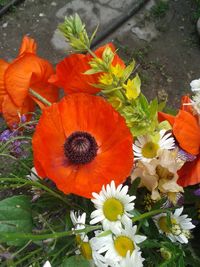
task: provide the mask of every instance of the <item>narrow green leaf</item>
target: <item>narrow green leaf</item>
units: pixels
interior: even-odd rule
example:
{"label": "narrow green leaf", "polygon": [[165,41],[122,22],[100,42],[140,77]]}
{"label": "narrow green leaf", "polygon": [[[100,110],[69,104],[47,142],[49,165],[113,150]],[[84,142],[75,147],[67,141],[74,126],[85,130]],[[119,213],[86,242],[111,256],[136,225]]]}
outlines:
{"label": "narrow green leaf", "polygon": [[129,78],[133,71],[135,67],[135,60],[134,60],[125,68],[124,72],[122,82],[124,82]]}
{"label": "narrow green leaf", "polygon": [[99,27],[99,24],[98,24],[95,29],[90,38],[90,44],[91,44],[96,35],[97,32]]}

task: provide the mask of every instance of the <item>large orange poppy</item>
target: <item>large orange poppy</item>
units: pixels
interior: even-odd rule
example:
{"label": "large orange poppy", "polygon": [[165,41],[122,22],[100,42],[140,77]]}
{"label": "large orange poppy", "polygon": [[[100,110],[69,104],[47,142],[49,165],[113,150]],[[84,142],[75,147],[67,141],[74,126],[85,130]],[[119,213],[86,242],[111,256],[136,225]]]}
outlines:
{"label": "large orange poppy", "polygon": [[25,35],[22,42],[18,57],[10,63],[0,59],[0,112],[2,112],[3,116],[10,127],[14,124],[19,122],[19,115],[27,114],[34,111],[35,105],[35,101],[42,108],[44,107],[43,103],[42,103],[31,95],[30,96],[29,91],[30,87],[32,89],[51,102],[55,102],[58,97],[58,91],[56,87],[48,83],[48,79],[54,72],[52,65],[47,61],[41,58],[36,55],[36,44],[34,40],[26,36]]}
{"label": "large orange poppy", "polygon": [[79,93],[71,94],[63,98],[59,103],[55,103],[50,107],[44,110],[36,129],[33,139],[34,165],[40,177],[47,177],[55,182],[58,188],[66,194],[73,193],[90,199],[92,192],[99,192],[104,184],[108,184],[112,179],[118,184],[123,183],[130,173],[133,165],[132,136],[127,126],[123,117],[107,102],[102,97]]}
{"label": "large orange poppy", "polygon": [[181,186],[185,187],[189,185],[193,185],[199,183],[200,183],[200,127],[197,115],[193,113],[192,105],[183,105],[192,102],[187,95],[182,98],[182,103],[181,108],[176,116],[172,116],[164,113],[159,113],[159,121],[168,120],[171,125],[172,125],[173,133],[181,148],[192,155],[196,156],[195,160],[191,162],[186,162],[183,166],[178,173],[179,174],[179,178],[178,182]]}
{"label": "large orange poppy", "polygon": [[[95,94],[101,90],[91,85],[98,83],[99,76],[103,73],[92,74],[90,75],[83,74],[91,68],[89,64],[93,57],[89,54],[84,55],[82,54],[72,54],[60,62],[56,67],[56,74],[51,76],[49,82],[59,87],[64,89],[65,93],[73,93],[82,92],[91,94]],[[106,45],[99,48],[94,52],[97,57],[102,58],[103,51],[109,46],[114,53],[116,47],[111,43]],[[114,66],[118,64],[123,68],[126,68],[124,63],[116,53],[113,59],[112,64]]]}

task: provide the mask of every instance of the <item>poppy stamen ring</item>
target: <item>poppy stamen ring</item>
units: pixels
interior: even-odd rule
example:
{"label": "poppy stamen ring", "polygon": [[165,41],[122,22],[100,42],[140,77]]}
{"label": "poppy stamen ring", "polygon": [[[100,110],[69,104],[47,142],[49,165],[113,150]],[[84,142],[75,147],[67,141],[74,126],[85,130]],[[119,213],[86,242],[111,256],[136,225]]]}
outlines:
{"label": "poppy stamen ring", "polygon": [[90,162],[95,158],[97,154],[98,146],[95,139],[92,135],[87,132],[86,132],[76,131],[78,132],[73,132],[66,140],[64,146],[64,153],[71,163],[76,164],[85,164]]}

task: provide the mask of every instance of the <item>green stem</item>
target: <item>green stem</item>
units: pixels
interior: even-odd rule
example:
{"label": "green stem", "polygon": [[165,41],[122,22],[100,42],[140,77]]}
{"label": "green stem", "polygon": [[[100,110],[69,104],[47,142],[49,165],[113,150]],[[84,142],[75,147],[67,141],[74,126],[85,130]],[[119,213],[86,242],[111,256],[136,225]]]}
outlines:
{"label": "green stem", "polygon": [[0,233],[0,237],[5,240],[6,239],[13,240],[17,239],[24,240],[37,241],[49,239],[55,239],[63,237],[71,236],[77,234],[84,233],[86,234],[92,231],[101,229],[101,226],[87,226],[86,228],[79,230],[74,230],[62,232],[58,232],[49,234],[35,235],[35,234],[17,233]]}
{"label": "green stem", "polygon": [[38,120],[31,120],[33,121],[29,121],[22,124],[17,128],[13,131],[15,132],[18,131],[20,129],[30,125],[34,125],[38,123]]}
{"label": "green stem", "polygon": [[86,47],[87,50],[89,54],[91,54],[93,58],[97,58],[97,57],[93,51],[88,47]]}
{"label": "green stem", "polygon": [[13,266],[19,266],[19,264],[31,257],[33,257],[31,256],[43,250],[43,248],[40,248],[38,249],[28,253],[28,255],[27,255],[13,264],[16,264]]}
{"label": "green stem", "polygon": [[20,178],[0,178],[0,181],[5,182],[13,182],[18,183],[16,182],[23,183],[25,184],[23,185],[29,185],[34,186],[38,188],[42,189],[50,194],[56,198],[60,199],[61,200],[70,207],[72,207],[72,205],[68,203],[68,201],[58,194],[52,190],[48,187],[44,185],[39,182],[27,180]]}
{"label": "green stem", "polygon": [[151,217],[158,214],[163,213],[170,212],[168,211],[176,209],[175,207],[174,208],[164,209],[159,209],[148,212],[145,213],[138,216],[132,218],[133,223],[134,222],[139,221],[145,219],[149,217]]}
{"label": "green stem", "polygon": [[29,92],[29,93],[40,101],[44,104],[48,106],[51,106],[51,102],[50,102],[39,94],[32,89],[30,87]]}

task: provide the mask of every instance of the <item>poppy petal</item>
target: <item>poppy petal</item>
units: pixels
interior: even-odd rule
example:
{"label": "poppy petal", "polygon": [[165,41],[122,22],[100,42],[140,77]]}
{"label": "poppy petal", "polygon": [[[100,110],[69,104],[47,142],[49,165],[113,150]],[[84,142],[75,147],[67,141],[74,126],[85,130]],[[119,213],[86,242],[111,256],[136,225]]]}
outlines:
{"label": "poppy petal", "polygon": [[175,116],[162,112],[158,112],[158,118],[159,122],[165,121],[165,120],[169,122],[172,127],[173,125],[175,120]]}
{"label": "poppy petal", "polygon": [[6,94],[5,86],[4,82],[4,78],[5,72],[9,65],[7,62],[1,59],[0,60],[0,112],[2,112],[2,105],[4,97]]}
{"label": "poppy petal", "polygon": [[190,185],[200,184],[200,154],[194,161],[190,162],[186,162],[183,166],[178,172],[179,175],[178,184],[182,186],[182,187],[186,187]]}
{"label": "poppy petal", "polygon": [[27,113],[33,112],[35,108],[34,102],[28,96],[25,100],[23,106],[19,107],[15,105],[15,104],[9,96],[5,96],[2,104],[2,111],[4,119],[5,119],[8,126],[12,128],[15,124],[19,122],[20,116],[21,115],[25,114],[26,115],[28,120],[29,120],[31,116],[30,114],[28,115]]}
{"label": "poppy petal", "polygon": [[36,54],[37,46],[37,45],[35,41],[35,40],[27,36],[24,36],[19,52],[19,56],[20,56],[25,53],[29,53]]}
{"label": "poppy petal", "polygon": [[196,119],[193,115],[188,112],[181,110],[180,110],[178,114],[175,118],[175,121],[173,127],[173,132],[176,138],[179,143],[180,147],[190,154],[197,155],[200,151],[200,127]]}
{"label": "poppy petal", "polygon": [[80,54],[73,54],[66,58],[62,61],[56,66],[56,77],[54,74],[49,80],[49,82],[55,84],[55,85],[63,88],[65,92],[65,93],[69,93],[84,92],[94,94],[100,91],[100,89],[96,88],[95,88],[90,84],[93,84],[97,82],[97,76],[96,74],[92,75],[87,75],[83,73],[85,72],[90,68],[88,62],[89,61],[87,56]]}
{"label": "poppy petal", "polygon": [[14,63],[9,66],[5,74],[5,83],[6,89],[16,106],[22,106],[28,94],[29,88],[34,87],[40,87],[37,85],[43,85],[48,78],[49,75],[53,73],[53,69],[51,65],[48,61],[42,59],[33,54],[23,54],[25,55],[14,62]]}
{"label": "poppy petal", "polygon": [[183,110],[191,113],[192,115],[193,113],[193,108],[191,104],[191,100],[189,96],[186,95],[182,97],[181,100],[181,110]]}

